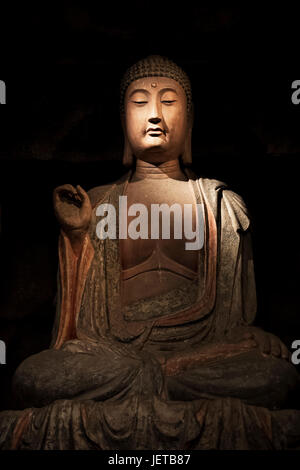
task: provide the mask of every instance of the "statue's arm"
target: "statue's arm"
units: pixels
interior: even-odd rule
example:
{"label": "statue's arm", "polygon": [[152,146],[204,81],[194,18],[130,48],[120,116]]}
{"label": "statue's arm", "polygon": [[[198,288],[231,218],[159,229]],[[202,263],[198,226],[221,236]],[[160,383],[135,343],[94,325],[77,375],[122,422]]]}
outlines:
{"label": "statue's arm", "polygon": [[256,299],[256,291],[251,231],[252,230],[250,217],[245,203],[241,197],[235,193],[229,190],[225,190],[222,195],[224,204],[232,226],[232,233],[236,233],[239,238],[239,247],[237,259],[233,293],[232,298],[232,308],[241,311],[233,316],[239,319],[227,333],[227,337],[235,341],[242,341],[250,339],[255,340],[257,346],[264,355],[271,355],[288,359],[289,355],[289,351],[279,338],[253,325],[255,319],[257,306]]}
{"label": "statue's arm", "polygon": [[60,348],[65,341],[76,338],[76,320],[78,313],[85,284],[86,277],[94,255],[94,250],[88,233],[91,217],[92,210],[89,197],[81,187],[74,188],[70,185],[64,185],[55,189],[54,194],[54,210],[61,227],[59,239],[59,260],[58,297],[56,318],[53,332],[52,347],[57,349]]}

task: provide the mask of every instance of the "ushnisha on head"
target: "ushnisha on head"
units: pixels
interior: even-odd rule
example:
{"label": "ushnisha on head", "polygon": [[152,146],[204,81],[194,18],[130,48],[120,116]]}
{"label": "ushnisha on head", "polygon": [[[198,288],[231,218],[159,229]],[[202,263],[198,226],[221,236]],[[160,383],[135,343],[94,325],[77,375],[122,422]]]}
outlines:
{"label": "ushnisha on head", "polygon": [[135,157],[153,163],[160,163],[181,157],[182,163],[186,165],[191,164],[191,138],[193,119],[193,110],[191,86],[187,74],[177,65],[167,58],[155,55],[141,60],[127,70],[121,82],[120,99],[120,110],[125,139],[123,159],[123,165],[132,166]]}

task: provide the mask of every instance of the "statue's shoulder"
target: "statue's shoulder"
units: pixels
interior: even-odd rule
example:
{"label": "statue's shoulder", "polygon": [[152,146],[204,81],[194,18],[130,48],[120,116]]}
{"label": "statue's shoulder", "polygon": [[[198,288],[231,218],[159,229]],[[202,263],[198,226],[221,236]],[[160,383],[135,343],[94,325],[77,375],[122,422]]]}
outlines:
{"label": "statue's shoulder", "polygon": [[221,192],[225,189],[228,188],[228,185],[222,181],[216,180],[217,179],[199,177],[192,169],[187,167],[186,169],[185,167],[185,172],[189,179],[194,181],[198,181],[199,184],[203,190],[207,193],[211,193],[212,196],[215,192]]}
{"label": "statue's shoulder", "polygon": [[215,179],[201,178],[197,178],[202,191],[216,216],[219,211],[218,207],[219,205],[219,201],[221,201],[221,208],[227,211],[232,222],[232,224],[236,231],[244,231],[248,229],[250,225],[250,215],[244,200],[240,195],[231,189],[227,183]]}
{"label": "statue's shoulder", "polygon": [[91,203],[91,204],[93,208],[104,200],[107,194],[111,192],[112,189],[118,185],[123,183],[128,179],[130,172],[128,172],[120,177],[119,179],[111,183],[106,184],[95,187],[89,190],[88,193]]}
{"label": "statue's shoulder", "polygon": [[218,193],[219,197],[220,195],[221,197],[224,190],[228,190],[228,186],[225,182],[218,180],[209,178],[205,178],[199,177],[201,178],[197,178],[199,182],[200,185],[206,193],[214,192]]}
{"label": "statue's shoulder", "polygon": [[222,181],[214,179],[206,178],[198,178],[199,183],[204,190],[208,193],[213,191],[218,193],[219,197],[226,198],[229,202],[234,204],[237,203],[242,206],[246,207],[245,203],[243,199],[239,194],[232,190],[228,184]]}
{"label": "statue's shoulder", "polygon": [[107,184],[99,186],[93,188],[88,191],[88,195],[90,199],[92,207],[94,207],[104,199],[106,194],[112,189],[113,185],[113,183],[109,184]]}
{"label": "statue's shoulder", "polygon": [[249,228],[250,224],[250,217],[248,209],[244,200],[239,194],[227,187],[222,190],[222,199],[232,222],[233,227],[237,231],[245,231]]}

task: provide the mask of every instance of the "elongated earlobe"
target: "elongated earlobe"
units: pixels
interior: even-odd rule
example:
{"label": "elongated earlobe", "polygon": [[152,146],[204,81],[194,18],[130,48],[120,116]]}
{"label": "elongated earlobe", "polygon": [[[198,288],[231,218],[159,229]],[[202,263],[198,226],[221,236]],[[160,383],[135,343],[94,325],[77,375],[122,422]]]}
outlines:
{"label": "elongated earlobe", "polygon": [[133,166],[134,160],[128,139],[125,133],[124,137],[125,141],[124,142],[123,161],[123,165],[127,167],[129,167]]}
{"label": "elongated earlobe", "polygon": [[192,128],[190,128],[188,132],[186,137],[184,151],[181,158],[182,158],[182,162],[184,166],[188,166],[192,164]]}
{"label": "elongated earlobe", "polygon": [[134,163],[134,158],[131,149],[128,139],[126,130],[125,119],[125,114],[121,112],[121,121],[124,137],[124,144],[123,157],[122,161],[124,166],[127,167],[132,167]]}

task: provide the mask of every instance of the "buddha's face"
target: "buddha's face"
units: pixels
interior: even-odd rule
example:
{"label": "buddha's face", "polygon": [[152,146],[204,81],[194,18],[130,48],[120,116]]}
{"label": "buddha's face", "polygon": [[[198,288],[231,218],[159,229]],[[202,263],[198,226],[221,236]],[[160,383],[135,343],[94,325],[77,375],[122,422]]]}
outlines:
{"label": "buddha's face", "polygon": [[147,77],[135,81],[131,83],[126,91],[125,98],[125,129],[133,154],[136,158],[155,163],[167,161],[178,157],[182,154],[188,130],[187,104],[185,92],[178,82],[172,79],[164,77]]}

